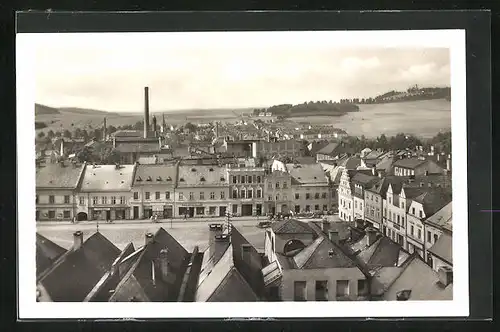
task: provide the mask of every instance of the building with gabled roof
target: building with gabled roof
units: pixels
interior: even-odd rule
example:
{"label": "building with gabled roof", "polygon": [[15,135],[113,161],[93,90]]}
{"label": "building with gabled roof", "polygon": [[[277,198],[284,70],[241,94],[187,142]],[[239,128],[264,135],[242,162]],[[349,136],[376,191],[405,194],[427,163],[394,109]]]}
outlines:
{"label": "building with gabled roof", "polygon": [[48,239],[37,232],[36,235],[36,271],[37,276],[40,275],[47,269],[60,257],[66,252],[66,250]]}
{"label": "building with gabled roof", "polygon": [[209,230],[209,248],[205,251],[195,296],[195,301],[200,302],[249,302],[265,300],[264,285],[261,272],[262,266],[262,261],[260,256],[256,249],[247,241],[235,227],[231,227],[230,230],[226,229],[225,231]]}
{"label": "building with gabled roof", "polygon": [[54,164],[48,163],[44,165],[36,167],[36,220],[71,220],[76,216],[78,203],[76,197],[81,184],[84,172],[86,168],[86,164],[69,163],[64,160]]}
{"label": "building with gabled roof", "polygon": [[37,288],[40,294],[39,301],[60,302],[82,302],[96,284],[109,269],[114,261],[121,252],[118,248],[99,232],[94,233],[84,241],[82,231],[76,231],[73,236],[74,242],[72,248],[62,255],[47,269],[37,277]]}
{"label": "building with gabled roof", "polygon": [[431,174],[445,174],[445,169],[440,166],[435,162],[431,160],[423,158],[418,158],[412,157],[410,158],[403,158],[395,161],[393,164],[394,175],[399,176],[421,176]]}
{"label": "building with gabled roof", "polygon": [[310,225],[291,219],[277,225],[273,224],[270,230],[266,231],[265,249],[266,255],[270,262],[262,271],[266,288],[269,296],[275,300],[288,301],[316,301],[365,300],[369,298],[369,283],[366,270],[349,256],[333,239],[313,229]]}
{"label": "building with gabled roof", "polygon": [[85,170],[77,198],[77,220],[94,220],[99,219],[103,220],[130,219],[132,216],[130,209],[130,201],[132,197],[131,190],[136,169],[136,165],[117,165],[88,165]]}
{"label": "building with gabled roof", "polygon": [[352,195],[353,202],[354,206],[353,211],[355,220],[358,219],[365,220],[365,190],[371,187],[381,179],[374,174],[369,174],[369,169],[368,172],[357,171],[351,179],[351,184],[353,188]]}
{"label": "building with gabled roof", "polygon": [[328,178],[320,164],[314,163],[316,164],[286,164],[286,170],[290,175],[292,179],[292,198],[294,205],[293,210],[295,213],[306,212],[314,212],[327,211],[332,207],[330,189]]}

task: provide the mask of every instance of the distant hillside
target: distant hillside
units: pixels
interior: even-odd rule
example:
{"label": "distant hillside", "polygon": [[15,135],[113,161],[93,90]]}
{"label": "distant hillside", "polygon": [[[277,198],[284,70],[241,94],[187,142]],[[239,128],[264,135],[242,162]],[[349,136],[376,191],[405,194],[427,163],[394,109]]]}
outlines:
{"label": "distant hillside", "polygon": [[60,113],[58,109],[54,108],[39,104],[35,104],[35,115],[52,114],[58,114]]}
{"label": "distant hillside", "polygon": [[307,102],[295,105],[289,104],[285,104],[272,106],[266,109],[254,109],[253,114],[257,116],[263,112],[272,113],[273,116],[280,116],[285,118],[289,117],[304,116],[339,116],[347,114],[349,112],[355,112],[359,111],[359,107],[357,105],[350,103],[338,103],[330,101],[319,101],[317,102]]}
{"label": "distant hillside", "polygon": [[89,114],[101,115],[105,116],[106,115],[114,115],[117,113],[111,112],[98,110],[82,108],[70,107],[63,107],[58,109],[61,110],[59,111],[66,113],[84,114],[91,115]]}
{"label": "distant hillside", "polygon": [[360,104],[365,104],[388,103],[393,102],[412,101],[425,100],[442,99],[451,100],[451,87],[419,87],[416,84],[415,86],[408,88],[407,91],[390,91],[372,98],[360,99],[362,100],[356,99],[356,102]]}

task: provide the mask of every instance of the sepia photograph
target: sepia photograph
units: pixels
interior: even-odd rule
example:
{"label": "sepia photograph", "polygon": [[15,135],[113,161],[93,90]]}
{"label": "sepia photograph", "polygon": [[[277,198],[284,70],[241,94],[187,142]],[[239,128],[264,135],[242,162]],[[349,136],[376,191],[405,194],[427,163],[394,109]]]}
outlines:
{"label": "sepia photograph", "polygon": [[94,302],[85,306],[88,315],[105,315],[115,310],[113,302],[136,302],[111,315],[124,316],[192,317],[246,315],[294,316],[286,308],[307,308],[296,316],[419,315],[455,315],[467,313],[468,290],[466,137],[464,32],[459,30],[419,31],[307,31],[120,33],[51,33],[18,35],[18,111],[18,120],[24,123],[22,150],[30,164],[24,166],[27,205],[19,222],[20,249],[20,294],[32,314],[79,316],[77,303]]}

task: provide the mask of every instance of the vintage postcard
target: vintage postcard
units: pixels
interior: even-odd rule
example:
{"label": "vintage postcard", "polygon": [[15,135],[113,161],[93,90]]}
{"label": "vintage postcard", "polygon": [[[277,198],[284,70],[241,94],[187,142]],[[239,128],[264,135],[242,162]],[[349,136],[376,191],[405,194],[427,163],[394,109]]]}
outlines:
{"label": "vintage postcard", "polygon": [[127,33],[57,33],[17,34],[17,75],[19,174],[19,196],[26,200],[19,212],[19,293],[20,317],[31,318],[362,317],[467,316],[469,308],[465,72],[465,34],[463,30],[398,31],[302,31]]}

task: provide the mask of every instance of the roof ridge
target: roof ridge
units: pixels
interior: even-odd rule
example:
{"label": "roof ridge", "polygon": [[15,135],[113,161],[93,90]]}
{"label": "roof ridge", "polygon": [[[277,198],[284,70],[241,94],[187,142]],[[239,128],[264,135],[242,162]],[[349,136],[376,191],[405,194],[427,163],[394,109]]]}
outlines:
{"label": "roof ridge", "polygon": [[[318,249],[320,245],[324,242],[325,238],[325,236],[321,236],[321,235],[311,243],[310,246],[315,245],[315,248],[311,251],[309,252],[309,256],[299,267],[295,259],[293,259],[298,268],[301,269],[305,266],[307,265],[307,264],[312,258],[314,254]],[[300,251],[295,257],[301,253],[304,251]],[[307,247],[303,249],[303,250],[307,248]]]}

